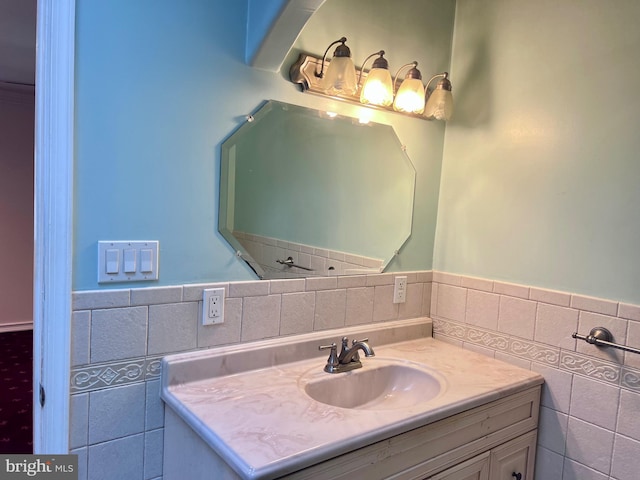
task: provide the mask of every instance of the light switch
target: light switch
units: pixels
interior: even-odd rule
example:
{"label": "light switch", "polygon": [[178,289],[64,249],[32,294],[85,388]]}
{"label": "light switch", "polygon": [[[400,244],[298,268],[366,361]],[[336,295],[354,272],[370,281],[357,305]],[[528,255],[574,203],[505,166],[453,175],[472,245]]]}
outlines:
{"label": "light switch", "polygon": [[134,282],[158,281],[159,255],[159,240],[144,240],[104,241],[100,240],[98,244],[98,283]]}
{"label": "light switch", "polygon": [[105,261],[106,265],[105,266],[106,270],[105,270],[107,274],[117,274],[119,271],[119,249],[107,249],[105,253]]}
{"label": "light switch", "polygon": [[136,269],[136,250],[132,248],[124,249],[124,273],[135,273]]}
{"label": "light switch", "polygon": [[140,250],[140,269],[142,273],[151,273],[153,270],[153,249],[146,249],[144,248]]}

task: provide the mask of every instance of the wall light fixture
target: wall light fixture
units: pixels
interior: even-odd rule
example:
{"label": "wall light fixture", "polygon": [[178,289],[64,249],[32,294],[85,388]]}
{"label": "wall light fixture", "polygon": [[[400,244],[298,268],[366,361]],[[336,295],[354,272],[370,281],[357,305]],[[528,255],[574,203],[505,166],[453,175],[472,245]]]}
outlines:
{"label": "wall light fixture", "polygon": [[425,107],[424,114],[427,118],[432,119],[448,121],[451,117],[453,112],[453,99],[451,91],[452,89],[451,83],[448,78],[448,73],[444,72],[433,76],[428,82],[425,90],[427,90],[430,84],[434,79],[442,77],[442,79],[437,83],[435,88],[431,92],[427,92],[428,98]]}
{"label": "wall light fixture", "polygon": [[425,89],[422,80],[421,72],[417,68],[417,61],[401,66],[394,78],[394,87],[397,82],[398,76],[405,68],[410,67],[396,94],[393,107],[396,111],[421,115],[423,113],[425,105]]}
{"label": "wall light fixture", "polygon": [[[327,94],[332,95],[346,94],[353,95],[357,92],[358,84],[356,78],[356,72],[354,64],[351,58],[351,53],[349,48],[346,44],[346,36],[329,44],[323,56],[320,72],[316,73],[317,78],[321,79],[323,89]],[[335,50],[331,62],[327,62],[326,57],[329,50],[332,46],[338,44]],[[324,71],[325,64],[328,64],[326,74]]]}
{"label": "wall light fixture", "polygon": [[[302,53],[290,69],[290,79],[293,83],[300,84],[303,92],[316,94],[366,106],[370,108],[390,111],[423,119],[449,121],[453,111],[453,101],[451,83],[446,72],[435,74],[424,86],[417,61],[402,65],[392,81],[384,49],[374,53],[366,58],[359,69],[352,64],[350,48],[346,46],[346,36],[329,44],[322,58]],[[325,58],[333,45],[338,45],[331,60]],[[365,70],[367,62],[377,55],[370,70]],[[399,75],[406,70],[406,75],[398,88]],[[440,79],[432,90],[428,89],[435,79]]]}
{"label": "wall light fixture", "polygon": [[360,84],[363,70],[367,61],[376,55],[380,55],[374,61],[360,92],[360,103],[382,106],[390,106],[393,102],[394,94],[394,90],[390,73],[388,69],[388,61],[382,56],[386,53],[382,50],[368,56],[362,64],[362,68],[358,80],[358,85]]}

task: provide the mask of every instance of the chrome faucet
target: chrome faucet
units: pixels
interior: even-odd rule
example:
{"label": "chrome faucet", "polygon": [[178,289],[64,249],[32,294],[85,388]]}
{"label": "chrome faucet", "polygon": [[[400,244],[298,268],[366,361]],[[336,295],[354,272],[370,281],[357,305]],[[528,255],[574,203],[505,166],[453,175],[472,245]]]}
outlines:
{"label": "chrome faucet", "polygon": [[337,353],[337,347],[335,343],[329,345],[319,346],[319,350],[330,349],[330,354],[328,358],[327,363],[324,368],[324,371],[330,373],[340,373],[363,367],[359,357],[359,350],[363,351],[366,357],[371,357],[376,355],[368,343],[368,338],[356,341],[356,340],[351,341],[353,346],[349,347],[347,337],[343,337],[341,351],[339,355]]}

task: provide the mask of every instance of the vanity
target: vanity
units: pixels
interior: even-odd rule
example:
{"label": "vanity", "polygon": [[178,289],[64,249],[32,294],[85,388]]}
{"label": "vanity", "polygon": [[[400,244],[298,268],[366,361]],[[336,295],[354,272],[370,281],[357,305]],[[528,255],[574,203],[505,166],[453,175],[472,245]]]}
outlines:
{"label": "vanity", "polygon": [[[533,472],[542,376],[432,338],[430,318],[420,318],[285,337],[164,357],[161,396],[165,404],[164,479],[354,479],[435,479],[533,480]],[[318,349],[341,341],[342,337],[365,341],[376,356],[365,356],[365,347],[359,350],[361,367],[338,373],[325,372],[330,349]]]}

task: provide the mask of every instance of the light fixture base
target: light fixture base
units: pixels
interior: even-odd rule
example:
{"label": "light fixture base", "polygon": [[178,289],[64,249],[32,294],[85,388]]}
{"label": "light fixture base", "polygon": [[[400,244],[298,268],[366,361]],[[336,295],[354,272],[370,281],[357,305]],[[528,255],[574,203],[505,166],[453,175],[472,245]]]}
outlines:
{"label": "light fixture base", "polygon": [[[395,111],[392,106],[387,107],[369,104],[364,104],[360,102],[359,91],[354,95],[346,94],[332,95],[327,94],[322,87],[322,79],[317,76],[322,64],[322,59],[308,54],[301,53],[297,61],[291,66],[289,74],[291,82],[301,85],[303,92],[314,94],[354,104],[371,109],[390,112],[423,120],[431,120],[421,115]],[[365,82],[368,72],[356,68],[356,73],[361,75],[361,85]],[[325,59],[325,68],[329,60]]]}

